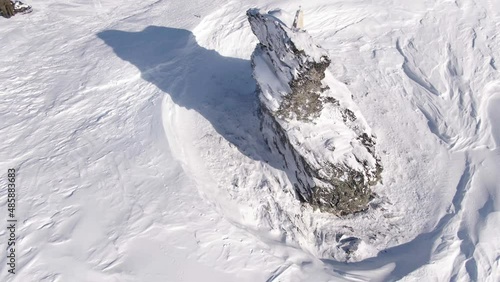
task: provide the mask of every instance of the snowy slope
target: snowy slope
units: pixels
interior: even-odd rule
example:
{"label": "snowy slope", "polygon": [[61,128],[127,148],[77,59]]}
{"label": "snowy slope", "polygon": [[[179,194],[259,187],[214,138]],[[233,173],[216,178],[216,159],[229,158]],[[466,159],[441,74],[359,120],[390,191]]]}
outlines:
{"label": "snowy slope", "polygon": [[[17,168],[18,263],[16,276],[8,275],[5,255],[0,261],[0,281],[396,281],[500,281],[500,177],[500,77],[498,72],[500,5],[492,0],[460,1],[251,1],[83,1],[46,1],[32,1],[34,13],[0,20],[0,139],[1,202],[0,221],[6,218],[6,170],[11,167]],[[383,183],[374,188],[379,196],[368,213],[341,219],[299,205],[291,194],[281,160],[269,154],[259,130],[258,105],[249,60],[256,43],[244,12],[253,6],[268,10],[281,8],[280,17],[290,21],[299,4],[305,12],[305,28],[329,53],[332,63],[329,69],[339,88],[351,93],[377,138],[377,148],[384,166]],[[362,239],[357,251],[347,257],[340,251],[351,236]],[[1,229],[0,244],[6,244],[7,230]]]}

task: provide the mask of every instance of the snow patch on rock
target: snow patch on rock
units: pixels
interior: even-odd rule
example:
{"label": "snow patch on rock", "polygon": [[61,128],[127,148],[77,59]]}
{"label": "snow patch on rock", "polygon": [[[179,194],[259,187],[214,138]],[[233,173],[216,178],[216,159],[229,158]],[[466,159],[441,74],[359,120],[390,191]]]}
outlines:
{"label": "snow patch on rock", "polygon": [[323,210],[343,215],[365,210],[372,197],[370,187],[379,181],[382,168],[380,161],[375,152],[375,138],[347,89],[339,85],[327,70],[330,63],[327,51],[317,45],[308,33],[301,30],[289,28],[279,19],[270,14],[261,13],[258,9],[249,9],[247,14],[252,30],[260,42],[252,55],[253,74],[258,84],[262,115],[262,129],[272,150],[283,156],[298,198]]}

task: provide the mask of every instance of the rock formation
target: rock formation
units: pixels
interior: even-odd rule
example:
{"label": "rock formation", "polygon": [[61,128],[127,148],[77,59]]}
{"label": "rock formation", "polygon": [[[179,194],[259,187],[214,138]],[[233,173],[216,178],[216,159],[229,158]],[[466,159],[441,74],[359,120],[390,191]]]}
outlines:
{"label": "rock formation", "polygon": [[[13,15],[18,14],[24,14],[31,13],[32,11],[32,7],[20,1],[14,1],[8,0],[3,3],[0,3],[0,15],[4,17],[9,18],[10,16],[6,13],[7,11],[5,10],[7,5],[9,5],[12,10],[13,14]],[[2,4],[4,5],[2,8]]]}
{"label": "rock formation", "polygon": [[370,187],[379,182],[382,167],[375,151],[375,138],[347,89],[334,79],[327,69],[330,64],[330,60],[326,51],[316,44],[308,33],[302,30],[289,28],[279,19],[271,15],[262,13],[255,8],[246,12],[252,29],[260,42],[252,55],[252,64],[259,91],[259,98],[261,103],[262,121],[261,128],[268,144],[274,152],[279,153],[285,160],[287,173],[294,186],[297,198],[325,211],[343,215],[365,210],[373,194]]}

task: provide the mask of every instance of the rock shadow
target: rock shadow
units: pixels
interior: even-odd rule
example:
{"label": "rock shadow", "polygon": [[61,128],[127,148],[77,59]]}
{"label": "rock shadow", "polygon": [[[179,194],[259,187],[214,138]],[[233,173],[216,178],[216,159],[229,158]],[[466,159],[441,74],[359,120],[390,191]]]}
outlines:
{"label": "rock shadow", "polygon": [[215,130],[224,138],[232,144],[243,154],[257,161],[263,161],[283,171],[283,161],[276,157],[272,157],[260,130],[260,124],[258,98],[256,92],[256,83],[252,76],[252,68],[249,60],[225,57],[215,51],[200,47],[191,31],[182,29],[154,26],[149,26],[140,32],[132,32],[116,30],[106,30],[96,35],[113,49],[117,56],[123,60],[131,63],[141,71],[142,78],[155,85],[163,92],[169,95],[176,104],[185,108],[195,110],[211,123]]}

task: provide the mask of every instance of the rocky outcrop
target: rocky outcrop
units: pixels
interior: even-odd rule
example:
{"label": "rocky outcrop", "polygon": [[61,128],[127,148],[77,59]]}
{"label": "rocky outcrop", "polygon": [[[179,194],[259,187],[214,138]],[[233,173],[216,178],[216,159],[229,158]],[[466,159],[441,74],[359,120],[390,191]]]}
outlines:
{"label": "rocky outcrop", "polygon": [[[5,6],[9,6],[12,10],[13,14],[24,14],[31,13],[32,11],[32,7],[20,1],[5,1],[7,2],[3,3]],[[0,15],[4,17],[9,18],[10,16],[6,14],[6,11],[7,7],[3,7],[5,8],[3,10],[1,6],[0,8]],[[2,5],[1,3],[0,6]]]}
{"label": "rocky outcrop", "polygon": [[379,181],[382,167],[375,151],[375,138],[347,89],[335,80],[327,70],[330,60],[326,51],[314,43],[313,39],[305,31],[289,28],[279,19],[271,15],[262,13],[256,9],[250,9],[247,14],[252,30],[260,42],[252,55],[252,64],[255,78],[259,88],[259,98],[261,103],[262,121],[261,128],[271,149],[284,158],[288,175],[295,188],[297,198],[323,210],[341,215],[357,212],[365,209],[372,196],[371,187]]}

